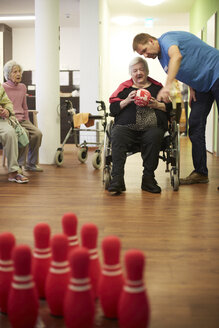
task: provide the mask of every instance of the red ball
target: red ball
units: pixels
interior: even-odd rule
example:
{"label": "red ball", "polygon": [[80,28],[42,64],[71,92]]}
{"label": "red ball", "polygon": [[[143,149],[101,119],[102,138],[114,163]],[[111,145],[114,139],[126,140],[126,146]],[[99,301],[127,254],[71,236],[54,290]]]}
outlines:
{"label": "red ball", "polygon": [[148,90],[144,89],[138,89],[136,95],[134,99],[134,103],[138,106],[143,107],[147,106],[149,102],[151,97],[151,93]]}

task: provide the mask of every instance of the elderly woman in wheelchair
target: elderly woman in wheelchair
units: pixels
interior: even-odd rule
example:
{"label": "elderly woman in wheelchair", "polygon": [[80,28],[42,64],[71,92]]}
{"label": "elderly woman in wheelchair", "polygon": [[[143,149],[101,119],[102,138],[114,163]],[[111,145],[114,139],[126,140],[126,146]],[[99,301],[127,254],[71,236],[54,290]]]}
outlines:
{"label": "elderly woman in wheelchair", "polygon": [[[161,189],[157,183],[154,173],[158,165],[161,146],[165,131],[168,129],[168,115],[172,108],[171,103],[167,104],[157,101],[156,97],[162,85],[148,76],[149,70],[146,60],[140,57],[136,57],[129,63],[129,70],[131,79],[122,83],[112,95],[110,98],[110,112],[114,119],[114,124],[112,130],[111,140],[112,144],[112,178],[109,184],[108,192],[119,193],[126,190],[124,178],[124,169],[127,153],[139,146],[143,162],[143,174],[142,178],[141,189],[153,193],[160,193]],[[137,89],[144,89],[149,91],[151,95],[150,101],[146,106],[138,105],[136,98]]]}

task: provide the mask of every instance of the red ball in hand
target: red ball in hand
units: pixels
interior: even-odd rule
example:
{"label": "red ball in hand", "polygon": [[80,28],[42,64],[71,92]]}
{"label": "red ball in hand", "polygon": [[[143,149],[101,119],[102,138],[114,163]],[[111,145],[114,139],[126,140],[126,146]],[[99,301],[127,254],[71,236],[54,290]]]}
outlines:
{"label": "red ball in hand", "polygon": [[144,89],[138,89],[136,93],[136,95],[134,99],[134,103],[139,106],[142,107],[143,107],[147,106],[149,102],[151,97],[151,93],[148,90]]}

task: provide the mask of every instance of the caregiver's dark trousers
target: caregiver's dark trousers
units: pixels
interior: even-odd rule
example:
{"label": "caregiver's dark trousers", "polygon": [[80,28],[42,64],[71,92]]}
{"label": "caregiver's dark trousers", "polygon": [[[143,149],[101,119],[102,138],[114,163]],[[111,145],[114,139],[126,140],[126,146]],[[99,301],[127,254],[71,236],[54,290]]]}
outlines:
{"label": "caregiver's dark trousers", "polygon": [[207,161],[206,146],[205,133],[207,117],[211,109],[214,100],[216,100],[218,109],[219,111],[219,78],[211,88],[209,92],[205,93],[206,92],[199,92],[195,91],[196,101],[192,101],[191,106],[191,111],[189,119],[189,136],[192,143],[192,155],[194,168],[196,172],[208,176]]}

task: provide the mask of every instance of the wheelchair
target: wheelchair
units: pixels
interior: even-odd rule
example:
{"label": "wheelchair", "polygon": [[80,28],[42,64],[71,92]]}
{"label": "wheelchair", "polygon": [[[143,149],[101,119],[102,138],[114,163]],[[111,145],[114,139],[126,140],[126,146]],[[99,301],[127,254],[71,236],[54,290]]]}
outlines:
{"label": "wheelchair", "polygon": [[[74,127],[74,116],[76,112],[70,100],[66,100],[64,106],[60,109],[66,111],[68,116],[68,122],[70,126],[69,130],[66,135],[62,144],[56,151],[55,158],[55,162],[58,167],[62,165],[64,160],[64,147],[70,137],[73,136],[74,138],[75,144],[78,149],[78,159],[81,163],[85,163],[88,157],[88,145],[93,145],[98,146],[94,153],[92,160],[92,164],[95,169],[99,169],[102,164],[102,157],[103,141],[99,141],[100,137],[99,137],[101,133],[104,133],[107,125],[107,121],[108,113],[106,113],[106,109],[104,101],[95,101],[98,105],[97,110],[98,112],[102,111],[104,115],[93,115],[89,114],[89,119],[96,120],[100,121],[102,125],[102,128],[94,129],[83,129]],[[79,143],[79,132],[82,131],[96,133],[98,138],[97,142],[92,142],[84,140],[82,143]]]}
{"label": "wheelchair", "polygon": [[[174,191],[178,191],[179,187],[180,162],[180,134],[179,123],[178,125],[174,119],[169,125],[168,130],[165,132],[163,141],[161,147],[159,158],[163,160],[166,164],[166,168],[165,172],[170,172],[170,177],[171,185]],[[111,139],[113,124],[114,124],[112,119],[107,125],[104,137],[104,143],[103,176],[103,184],[106,191],[108,188],[111,180],[112,162],[112,152]],[[127,157],[135,153],[140,151],[140,146],[136,149],[130,149],[127,153]]]}

